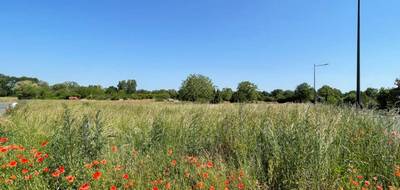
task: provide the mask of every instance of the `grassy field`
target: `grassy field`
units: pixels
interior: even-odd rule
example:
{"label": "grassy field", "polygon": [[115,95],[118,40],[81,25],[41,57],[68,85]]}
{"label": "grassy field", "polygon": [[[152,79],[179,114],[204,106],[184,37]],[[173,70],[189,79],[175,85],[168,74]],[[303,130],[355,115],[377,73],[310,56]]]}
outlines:
{"label": "grassy field", "polygon": [[360,112],[344,107],[317,106],[302,104],[222,104],[218,105],[122,101],[31,101],[20,104],[17,109],[0,118],[0,189],[174,189],[300,189],[394,189],[400,187],[400,124],[398,118],[369,111]]}

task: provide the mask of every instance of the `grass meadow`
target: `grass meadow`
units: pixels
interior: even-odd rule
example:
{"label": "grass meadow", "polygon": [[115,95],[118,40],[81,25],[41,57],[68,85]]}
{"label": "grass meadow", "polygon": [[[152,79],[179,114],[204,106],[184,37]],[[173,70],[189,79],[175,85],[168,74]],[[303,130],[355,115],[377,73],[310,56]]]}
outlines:
{"label": "grass meadow", "polygon": [[398,189],[400,185],[400,119],[388,113],[379,113],[375,111],[358,111],[353,108],[303,104],[203,104],[130,101],[82,101],[36,100],[22,103],[15,109],[0,118],[0,189],[141,189],[145,190],[170,189],[182,190],[199,189],[211,190],[242,189]]}

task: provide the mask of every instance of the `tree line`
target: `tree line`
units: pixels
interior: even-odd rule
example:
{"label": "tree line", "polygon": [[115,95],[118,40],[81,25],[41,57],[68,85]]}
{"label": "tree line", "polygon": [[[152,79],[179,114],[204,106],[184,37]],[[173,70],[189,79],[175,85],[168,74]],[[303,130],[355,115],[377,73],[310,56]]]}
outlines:
{"label": "tree line", "polygon": [[[137,83],[135,79],[119,81],[117,85],[104,88],[99,85],[94,85],[82,86],[75,82],[67,82],[51,85],[36,78],[28,77],[16,77],[0,74],[0,96],[15,96],[21,99],[67,99],[70,97],[76,97],[84,99],[106,100],[133,99],[152,99],[161,100],[174,99],[186,101],[210,103],[233,102],[254,102],[259,101],[285,103],[291,102],[298,103],[314,102],[314,95],[316,95],[318,102],[335,105],[348,104],[354,104],[356,101],[356,92],[352,91],[344,93],[338,89],[325,85],[320,88],[315,92],[313,88],[307,83],[303,83],[297,86],[295,90],[290,90],[276,89],[270,92],[264,91],[260,91],[256,85],[249,81],[244,81],[239,83],[236,89],[226,88],[219,89],[213,83],[211,79],[203,75],[193,74],[189,75],[183,82],[179,90],[171,89],[163,89],[150,91],[141,89],[137,90]],[[367,88],[361,95],[365,107],[371,108],[388,109],[396,107],[400,107],[400,79],[395,79],[395,87],[391,88],[382,88],[378,89],[372,88]]]}

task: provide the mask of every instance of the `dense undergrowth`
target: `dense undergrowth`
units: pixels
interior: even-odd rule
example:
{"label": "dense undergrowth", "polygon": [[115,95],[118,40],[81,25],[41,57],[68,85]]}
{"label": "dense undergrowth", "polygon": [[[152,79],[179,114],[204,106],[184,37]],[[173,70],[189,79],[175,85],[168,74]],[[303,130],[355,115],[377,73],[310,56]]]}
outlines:
{"label": "dense undergrowth", "polygon": [[319,105],[315,106],[304,104],[224,104],[220,105],[112,102],[105,101],[81,102],[47,101],[31,101],[18,107],[0,120],[0,171],[0,189],[7,189],[203,189],[361,189],[383,189],[400,187],[400,120],[394,116],[371,111],[359,112],[351,108]]}

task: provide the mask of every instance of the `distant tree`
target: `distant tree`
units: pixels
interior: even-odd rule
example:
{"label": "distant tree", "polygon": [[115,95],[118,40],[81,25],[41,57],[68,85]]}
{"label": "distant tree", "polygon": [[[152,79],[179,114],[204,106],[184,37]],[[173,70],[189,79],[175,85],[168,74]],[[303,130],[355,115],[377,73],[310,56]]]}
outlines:
{"label": "distant tree", "polygon": [[319,88],[317,93],[319,97],[321,97],[325,103],[332,104],[338,104],[341,102],[341,98],[342,94],[340,90],[333,88],[327,85],[323,85],[320,89]]}
{"label": "distant tree", "polygon": [[218,89],[214,91],[214,100],[213,98],[212,103],[217,104],[222,102],[223,100],[221,91]]}
{"label": "distant tree", "polygon": [[119,81],[118,85],[118,89],[119,91],[123,91],[128,94],[132,94],[132,93],[136,92],[137,84],[135,80],[121,80],[123,81]]}
{"label": "distant tree", "polygon": [[397,88],[400,88],[400,79],[397,78],[395,81],[395,84]]}
{"label": "distant tree", "polygon": [[389,89],[381,88],[378,93],[377,96],[377,102],[380,110],[381,109],[387,109],[389,105],[390,94],[390,90]]}
{"label": "distant tree", "polygon": [[205,102],[209,102],[214,99],[214,87],[212,81],[207,77],[202,75],[194,74],[190,74],[185,81],[183,81],[179,91],[179,97],[181,100],[188,101]]}
{"label": "distant tree", "polygon": [[21,81],[17,82],[13,90],[14,90],[16,94],[19,99],[29,99],[38,98],[40,94],[40,86],[36,83],[32,81],[26,80],[25,81]]}
{"label": "distant tree", "polygon": [[263,92],[258,92],[258,97],[259,99],[257,100],[261,101],[270,102],[274,101],[274,99],[269,92],[265,91],[261,91]]}
{"label": "distant tree", "polygon": [[363,101],[364,105],[368,108],[372,108],[379,107],[378,104],[377,98],[379,91],[378,89],[372,88],[368,88],[363,92],[362,93]]}
{"label": "distant tree", "polygon": [[78,93],[79,93],[81,98],[94,99],[106,99],[105,92],[100,85],[90,85],[86,87],[80,87]]}
{"label": "distant tree", "polygon": [[232,96],[233,94],[233,90],[230,88],[223,88],[221,92],[222,100],[225,101],[231,101]]}
{"label": "distant tree", "polygon": [[178,99],[178,92],[174,89],[169,89],[168,91],[170,98],[174,99]]}
{"label": "distant tree", "polygon": [[74,96],[79,96],[80,98],[80,94],[78,92],[80,88],[79,84],[75,82],[68,81],[63,83],[52,85],[51,88],[57,98],[66,99],[69,97]]}
{"label": "distant tree", "polygon": [[303,103],[312,101],[314,92],[314,90],[310,85],[306,83],[301,83],[303,84],[298,85],[295,91],[295,95],[296,101]]}
{"label": "distant tree", "polygon": [[345,93],[343,98],[343,102],[347,104],[355,104],[356,100],[356,93],[355,91],[351,91],[346,93]]}
{"label": "distant tree", "polygon": [[254,84],[248,81],[243,81],[238,84],[237,90],[235,94],[235,100],[238,102],[250,102],[255,101],[258,99],[258,95],[257,86]]}

